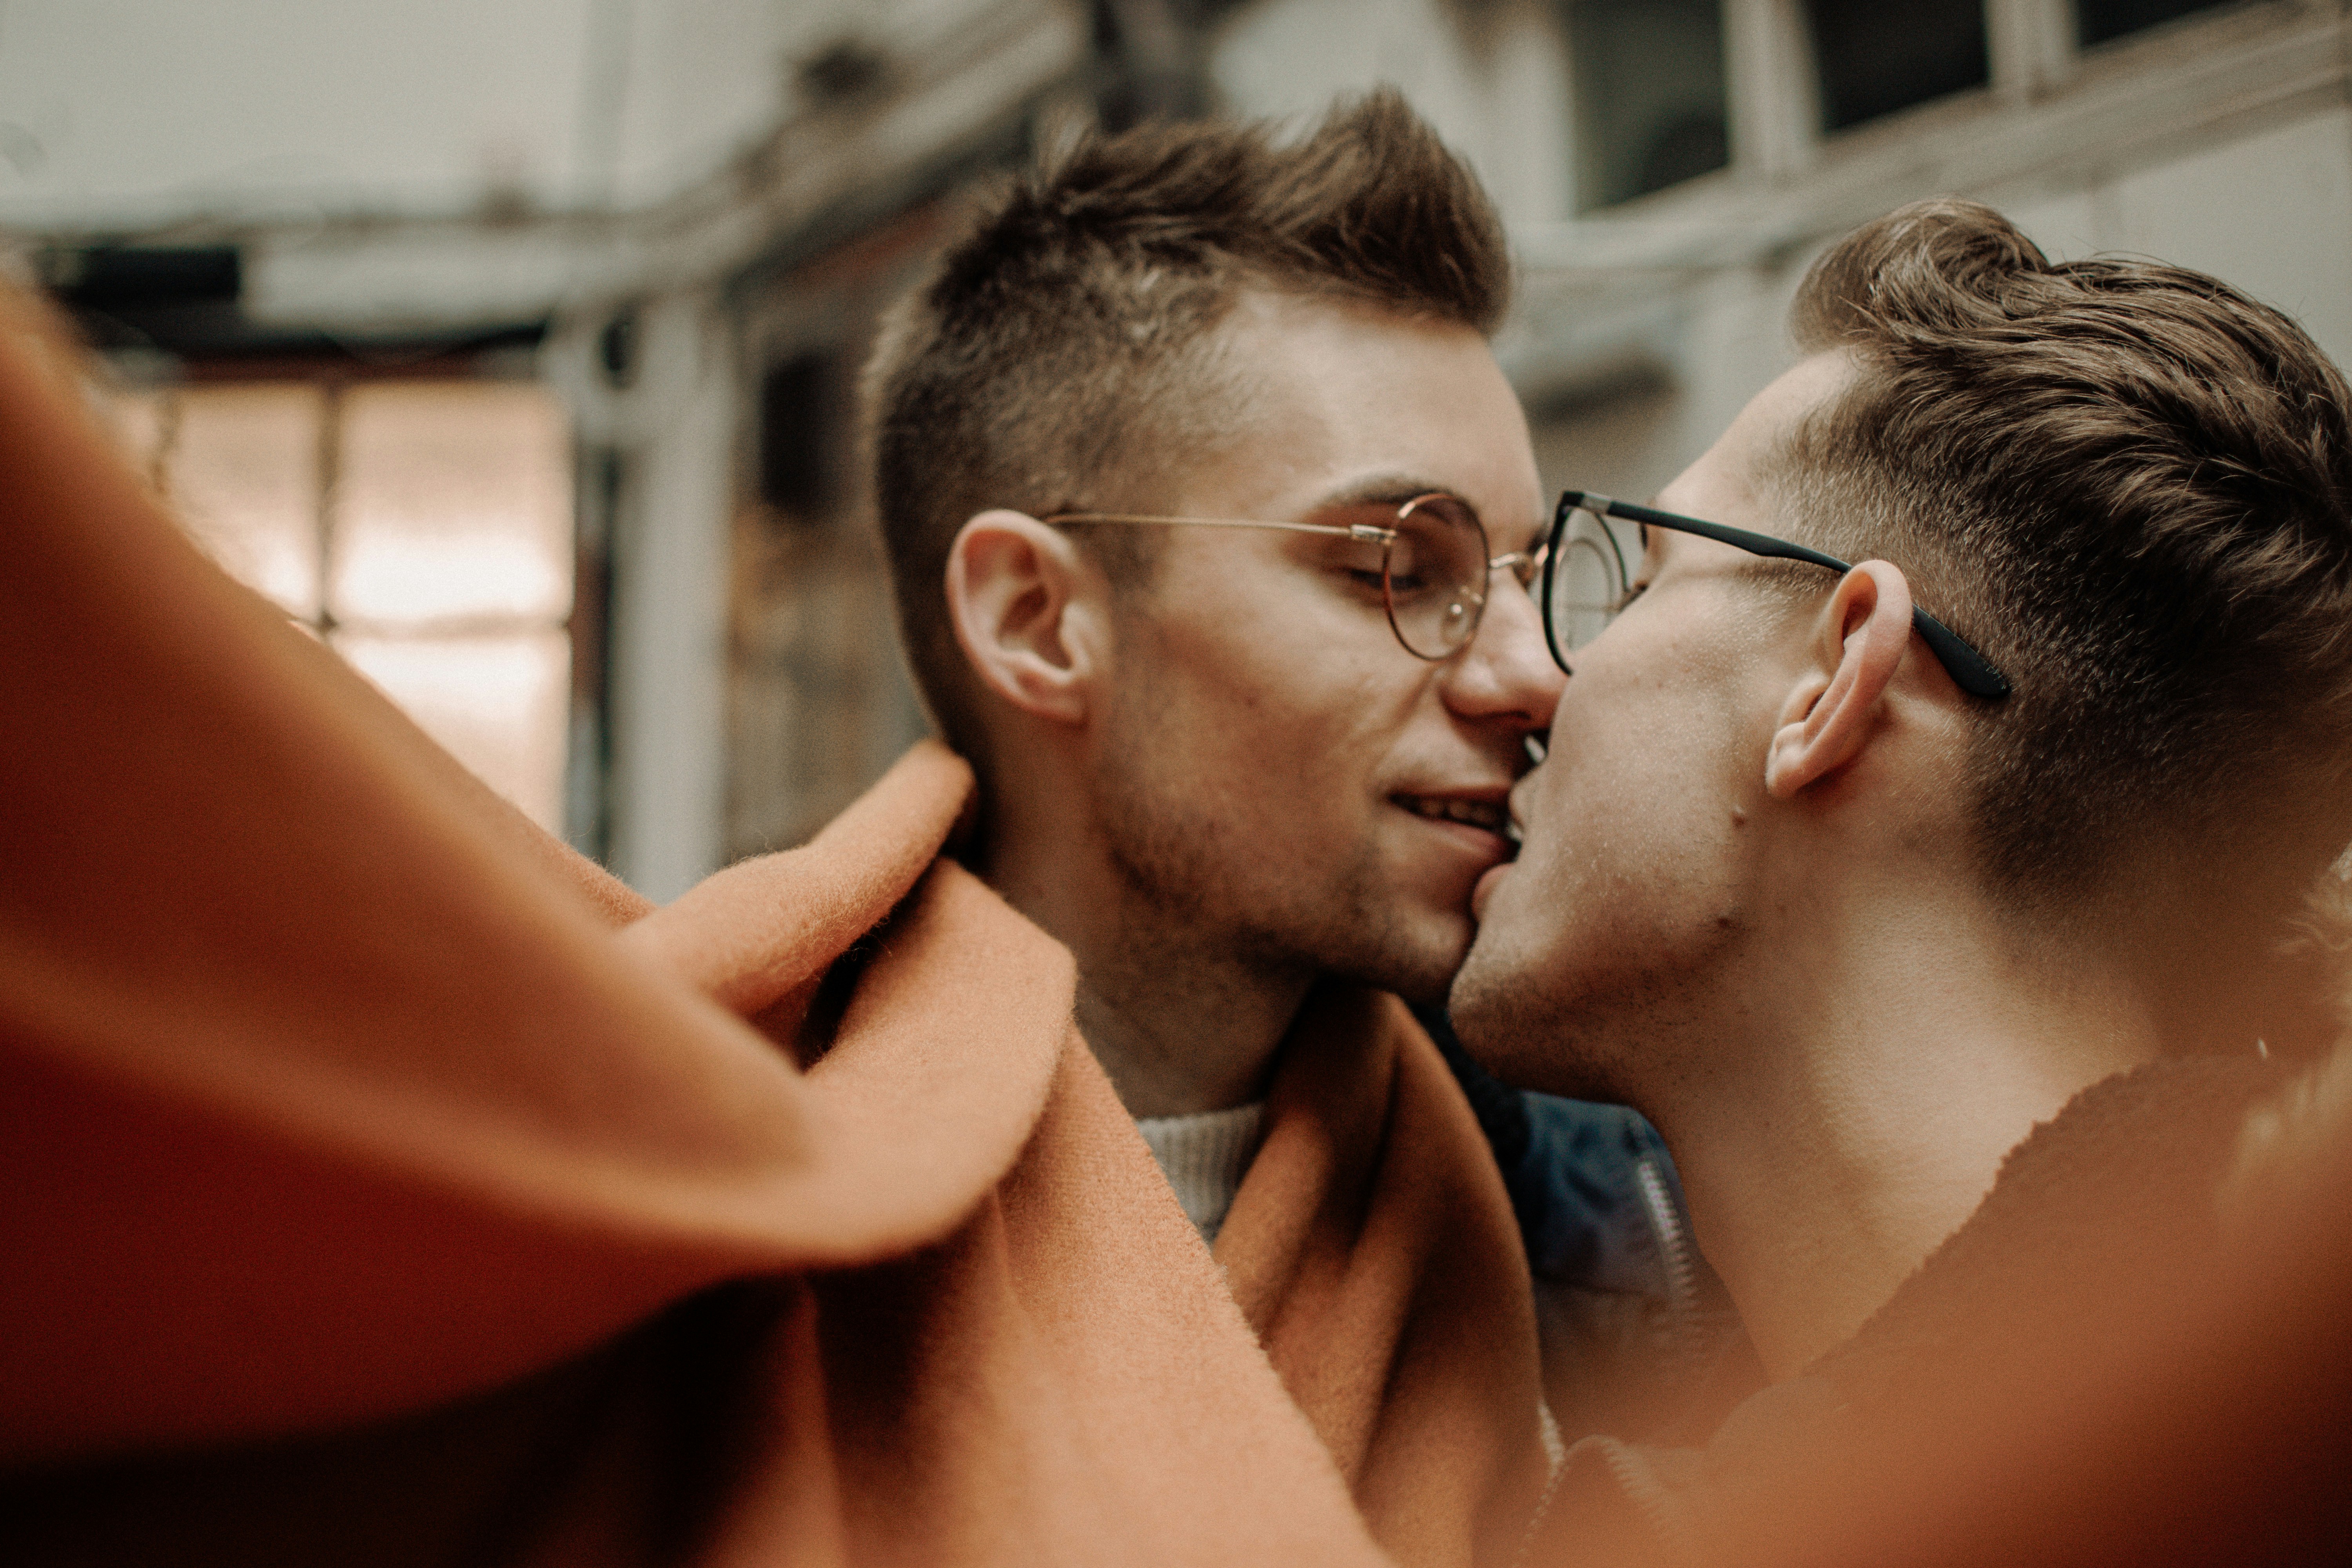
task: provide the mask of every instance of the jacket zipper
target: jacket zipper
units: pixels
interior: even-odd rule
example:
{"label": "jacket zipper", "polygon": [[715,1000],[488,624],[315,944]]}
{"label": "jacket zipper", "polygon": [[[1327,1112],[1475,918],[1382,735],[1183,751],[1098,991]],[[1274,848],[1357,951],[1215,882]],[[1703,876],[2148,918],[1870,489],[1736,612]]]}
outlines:
{"label": "jacket zipper", "polygon": [[1697,1302],[1696,1255],[1685,1224],[1655,1156],[1645,1154],[1634,1165],[1637,1182],[1664,1259],[1669,1305],[1675,1320],[1677,1341],[1687,1342],[1694,1329]]}

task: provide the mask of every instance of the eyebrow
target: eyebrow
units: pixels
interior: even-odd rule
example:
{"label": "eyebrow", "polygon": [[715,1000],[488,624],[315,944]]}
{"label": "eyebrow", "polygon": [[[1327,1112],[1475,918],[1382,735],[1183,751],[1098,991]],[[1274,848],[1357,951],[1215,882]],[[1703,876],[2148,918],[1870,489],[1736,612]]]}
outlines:
{"label": "eyebrow", "polygon": [[1311,503],[1310,510],[1379,503],[1401,505],[1422,495],[1441,492],[1451,495],[1454,493],[1450,487],[1426,479],[1394,473],[1366,477],[1322,496]]}

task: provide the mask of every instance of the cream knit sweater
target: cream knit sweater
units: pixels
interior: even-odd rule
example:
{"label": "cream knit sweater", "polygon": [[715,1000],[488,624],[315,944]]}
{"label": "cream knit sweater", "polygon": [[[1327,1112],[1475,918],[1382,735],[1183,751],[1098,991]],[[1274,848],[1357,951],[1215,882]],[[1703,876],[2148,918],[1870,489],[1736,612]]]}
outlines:
{"label": "cream knit sweater", "polygon": [[1183,1211],[1208,1242],[1214,1241],[1259,1142],[1264,1105],[1258,1102],[1224,1110],[1169,1117],[1137,1119],[1137,1126],[1174,1190]]}

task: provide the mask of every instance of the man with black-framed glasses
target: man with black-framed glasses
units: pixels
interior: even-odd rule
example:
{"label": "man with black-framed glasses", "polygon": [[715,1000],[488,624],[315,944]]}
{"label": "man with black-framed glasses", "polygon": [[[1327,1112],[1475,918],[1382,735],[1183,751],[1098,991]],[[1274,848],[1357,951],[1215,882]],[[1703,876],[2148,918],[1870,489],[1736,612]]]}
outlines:
{"label": "man with black-framed glasses", "polygon": [[1634,1105],[1658,1126],[1681,1169],[1699,1238],[1776,1388],[1737,1413],[1703,1464],[1596,1438],[1571,1456],[1535,1561],[1818,1561],[1792,1546],[1882,1505],[1872,1492],[1966,1461],[2003,1409],[2096,1415],[2068,1404],[2064,1380],[2193,1288],[2212,1258],[2214,1201],[2247,1115],[2336,1032],[2294,944],[2310,897],[2342,890],[2331,866],[2352,837],[2352,388],[2294,322],[2210,278],[2142,260],[2053,264],[1990,208],[1949,200],[1907,207],[1846,237],[1814,266],[1795,306],[1802,359],[1648,507],[1570,490],[1556,510],[1540,588],[1552,657],[1570,675],[1541,763],[1513,792],[1522,852],[1476,889],[1480,932],[1451,997],[1465,1044],[1512,1082]]}
{"label": "man with black-framed glasses", "polygon": [[[1713,540],[1764,560],[1790,561],[1847,574],[1853,564],[1803,544],[1583,491],[1570,490],[1562,494],[1546,545],[1530,561],[1529,579],[1540,573],[1539,594],[1549,647],[1562,673],[1572,673],[1570,656],[1599,636],[1632,599],[1635,590],[1622,545],[1604,520],[1616,517],[1640,527],[1645,551],[1650,529]],[[1922,608],[1911,609],[1912,629],[1956,685],[1971,696],[1996,701],[2010,695],[2009,681],[1977,650]]]}

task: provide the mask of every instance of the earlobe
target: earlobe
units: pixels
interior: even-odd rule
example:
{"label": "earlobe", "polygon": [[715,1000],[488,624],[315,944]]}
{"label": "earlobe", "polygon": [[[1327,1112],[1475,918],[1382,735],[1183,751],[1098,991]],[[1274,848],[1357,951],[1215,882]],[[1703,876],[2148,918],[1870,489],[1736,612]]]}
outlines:
{"label": "earlobe", "polygon": [[1818,621],[1810,645],[1813,655],[1805,674],[1785,700],[1766,759],[1766,785],[1774,796],[1788,799],[1855,759],[1873,732],[1885,696],[1905,655],[1911,631],[1912,605],[1907,582],[1898,568],[1874,560],[1854,567],[1843,580]]}
{"label": "earlobe", "polygon": [[1092,570],[1066,535],[1027,515],[1002,509],[978,514],[964,525],[950,546],[944,581],[950,619],[961,649],[987,689],[1026,712],[1067,722],[1083,721],[1094,674],[1095,650],[1085,630]]}

